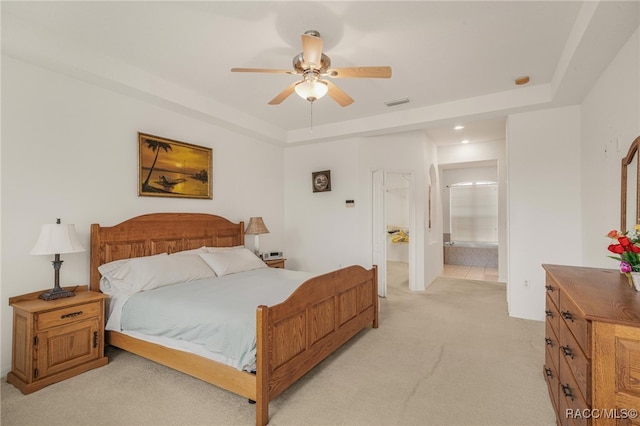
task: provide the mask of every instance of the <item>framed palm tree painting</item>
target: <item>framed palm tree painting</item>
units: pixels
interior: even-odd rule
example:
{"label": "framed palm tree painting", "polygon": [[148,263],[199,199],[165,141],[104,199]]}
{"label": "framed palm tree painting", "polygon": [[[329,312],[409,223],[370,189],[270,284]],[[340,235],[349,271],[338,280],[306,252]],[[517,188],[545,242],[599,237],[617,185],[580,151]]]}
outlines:
{"label": "framed palm tree painting", "polygon": [[190,198],[213,199],[213,158],[212,149],[142,133],[138,133],[139,157],[139,196]]}

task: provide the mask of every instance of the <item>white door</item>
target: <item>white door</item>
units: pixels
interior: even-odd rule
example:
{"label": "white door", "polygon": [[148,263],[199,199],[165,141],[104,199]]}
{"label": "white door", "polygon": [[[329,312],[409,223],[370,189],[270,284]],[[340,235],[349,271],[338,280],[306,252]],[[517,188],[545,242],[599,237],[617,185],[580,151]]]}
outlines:
{"label": "white door", "polygon": [[378,271],[378,295],[381,297],[386,297],[387,290],[386,253],[386,239],[385,196],[384,182],[385,174],[385,170],[378,170],[373,172],[372,177],[372,186],[373,190],[372,199],[372,222],[373,230],[372,234],[373,242],[373,264],[377,265]]}

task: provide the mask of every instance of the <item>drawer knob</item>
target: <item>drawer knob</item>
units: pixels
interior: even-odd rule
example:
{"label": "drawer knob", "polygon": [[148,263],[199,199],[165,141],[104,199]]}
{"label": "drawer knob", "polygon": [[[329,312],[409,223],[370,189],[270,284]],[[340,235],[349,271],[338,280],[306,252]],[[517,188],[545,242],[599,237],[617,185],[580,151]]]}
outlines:
{"label": "drawer knob", "polygon": [[553,312],[550,310],[545,310],[545,313],[547,317],[553,318]]}
{"label": "drawer knob", "polygon": [[61,319],[65,319],[75,317],[83,314],[83,311],[78,311],[76,312],[69,313],[67,314],[61,315]]}
{"label": "drawer knob", "polygon": [[574,398],[571,389],[568,385],[561,384],[561,388],[564,396],[570,398],[573,402]]}
{"label": "drawer knob", "polygon": [[562,317],[573,322],[574,320],[573,316],[572,315],[569,311],[561,311],[561,313]]}
{"label": "drawer knob", "polygon": [[572,360],[574,357],[574,355],[570,347],[566,346],[561,346],[562,351],[564,355],[570,357]]}
{"label": "drawer knob", "polygon": [[551,338],[546,337],[545,340],[546,345],[551,346],[549,347],[553,347],[553,342]]}

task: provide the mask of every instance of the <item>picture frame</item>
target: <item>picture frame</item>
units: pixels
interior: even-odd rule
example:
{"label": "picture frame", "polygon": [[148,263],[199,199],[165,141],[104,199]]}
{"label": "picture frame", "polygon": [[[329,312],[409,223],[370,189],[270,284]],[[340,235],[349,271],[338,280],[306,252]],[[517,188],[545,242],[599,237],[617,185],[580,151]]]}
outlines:
{"label": "picture frame", "polygon": [[313,192],[326,192],[331,191],[331,177],[330,170],[312,172],[312,186]]}
{"label": "picture frame", "polygon": [[139,132],[138,137],[139,164],[138,179],[138,196],[208,199],[213,199],[213,153],[211,148],[204,147]]}

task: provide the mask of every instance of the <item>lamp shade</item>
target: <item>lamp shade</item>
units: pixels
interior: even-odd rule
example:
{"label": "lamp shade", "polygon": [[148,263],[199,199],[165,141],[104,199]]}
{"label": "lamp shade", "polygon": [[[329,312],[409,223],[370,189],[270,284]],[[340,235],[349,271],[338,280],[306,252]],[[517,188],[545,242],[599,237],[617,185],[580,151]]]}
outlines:
{"label": "lamp shade", "polygon": [[328,85],[320,81],[316,80],[309,79],[295,86],[295,90],[298,95],[309,102],[313,102],[321,98],[328,93]]}
{"label": "lamp shade", "polygon": [[46,224],[42,225],[39,237],[30,254],[35,255],[45,255],[80,252],[85,251],[85,249],[80,242],[75,231],[75,225],[71,224],[59,224]]}
{"label": "lamp shade", "polygon": [[266,227],[263,221],[262,217],[251,217],[249,221],[248,225],[244,233],[250,235],[255,235],[269,233],[269,231]]}

